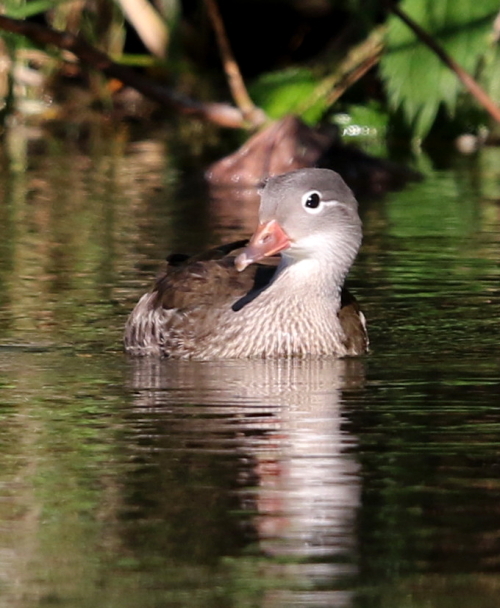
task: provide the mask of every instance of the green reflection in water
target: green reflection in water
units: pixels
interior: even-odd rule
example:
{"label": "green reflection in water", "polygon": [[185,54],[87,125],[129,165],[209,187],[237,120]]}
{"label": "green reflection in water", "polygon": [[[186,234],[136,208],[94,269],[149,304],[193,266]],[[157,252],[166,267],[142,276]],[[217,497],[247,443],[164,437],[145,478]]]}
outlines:
{"label": "green reflection in water", "polygon": [[[252,427],[241,413],[216,410],[221,404],[230,407],[224,383],[194,395],[165,386],[145,393],[153,400],[140,406],[141,390],[130,384],[130,365],[120,352],[124,318],[155,274],[162,257],[171,249],[195,250],[212,239],[203,196],[182,198],[179,171],[163,141],[130,142],[122,133],[116,138],[90,138],[87,151],[49,139],[42,154],[26,150],[18,171],[0,174],[0,239],[0,602],[14,606],[60,605],[75,606],[384,606],[484,608],[495,605],[498,597],[500,417],[498,411],[500,356],[498,335],[500,234],[498,150],[489,149],[404,191],[363,205],[365,243],[350,280],[369,320],[373,352],[361,362],[367,378],[344,390],[340,404],[345,452],[358,464],[361,499],[352,553],[334,558],[286,556],[263,552],[255,517],[264,495],[280,547],[279,528],[291,515],[282,504],[309,504],[279,487],[269,501],[270,490],[291,461],[278,453],[285,432],[283,412],[261,411]],[[340,564],[354,567],[343,576],[331,574]],[[256,408],[256,394],[248,393],[247,406]],[[214,406],[201,414],[203,399]],[[336,487],[325,471],[325,487]],[[320,459],[312,444],[311,461]]]}
{"label": "green reflection in water", "polygon": [[[222,552],[227,555],[234,553],[236,534],[232,534],[229,513],[235,509],[235,498],[225,485],[228,467],[220,457],[200,456],[198,462],[167,450],[159,463],[150,457],[147,437],[131,436],[127,429],[127,420],[130,415],[124,383],[124,361],[113,356],[78,356],[64,352],[26,353],[14,351],[0,354],[0,370],[4,381],[0,405],[0,484],[2,488],[0,545],[5,553],[0,581],[0,595],[9,605],[134,606],[155,606],[159,601],[194,606],[225,606],[228,582],[228,569],[213,559]],[[190,478],[188,486],[183,482],[187,474]]]}

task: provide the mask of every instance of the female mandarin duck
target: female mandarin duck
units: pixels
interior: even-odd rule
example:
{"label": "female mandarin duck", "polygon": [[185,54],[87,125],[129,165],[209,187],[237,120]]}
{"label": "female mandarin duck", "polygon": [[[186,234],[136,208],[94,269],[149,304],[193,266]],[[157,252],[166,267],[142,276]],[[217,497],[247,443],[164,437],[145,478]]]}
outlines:
{"label": "female mandarin duck", "polygon": [[[343,287],[344,280],[355,258],[362,240],[362,230],[355,197],[340,176],[331,170],[308,168],[269,178],[262,191],[258,227],[250,241],[240,241],[192,258],[172,255],[165,273],[157,281],[152,291],[141,298],[127,321],[125,332],[125,348],[128,353],[139,356],[150,355],[198,359],[333,356],[339,357],[362,354],[368,350],[368,339],[364,316],[353,297]],[[278,267],[254,263],[278,253],[282,256]],[[245,245],[244,250],[235,257],[233,252]]]}

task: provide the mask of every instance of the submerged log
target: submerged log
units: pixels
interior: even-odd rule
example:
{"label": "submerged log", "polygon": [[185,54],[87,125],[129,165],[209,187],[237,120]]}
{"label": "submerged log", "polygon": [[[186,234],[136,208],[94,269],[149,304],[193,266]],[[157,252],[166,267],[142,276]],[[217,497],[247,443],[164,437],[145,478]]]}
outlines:
{"label": "submerged log", "polygon": [[323,167],[330,168],[340,173],[356,194],[378,194],[403,187],[408,181],[420,178],[419,173],[399,164],[372,156],[352,146],[344,144],[333,127],[313,128],[308,126],[297,117],[291,115],[273,123],[256,134],[234,153],[212,164],[206,172],[205,177],[212,188],[226,187],[249,188],[255,187],[268,177],[301,168],[312,167]]}
{"label": "submerged log", "polygon": [[234,186],[251,187],[258,184],[267,177],[301,168],[314,166],[327,148],[333,143],[334,135],[320,132],[305,125],[299,118],[290,115],[268,126],[253,136],[241,147],[234,153],[211,165],[206,172],[206,178],[210,184],[219,186]]}

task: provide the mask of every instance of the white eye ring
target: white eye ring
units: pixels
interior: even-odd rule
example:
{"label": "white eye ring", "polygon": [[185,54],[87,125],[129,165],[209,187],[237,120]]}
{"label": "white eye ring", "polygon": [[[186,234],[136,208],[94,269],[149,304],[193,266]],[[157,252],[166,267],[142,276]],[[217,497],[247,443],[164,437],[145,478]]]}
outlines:
{"label": "white eye ring", "polygon": [[320,194],[317,190],[313,190],[305,193],[302,197],[301,202],[304,209],[309,213],[313,214],[317,214],[321,212],[323,208],[323,202]]}

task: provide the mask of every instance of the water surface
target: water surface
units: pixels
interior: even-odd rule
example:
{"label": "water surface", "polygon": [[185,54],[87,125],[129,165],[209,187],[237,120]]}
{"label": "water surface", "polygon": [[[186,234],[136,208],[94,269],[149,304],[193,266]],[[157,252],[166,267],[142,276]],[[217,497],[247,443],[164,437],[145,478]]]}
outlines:
{"label": "water surface", "polygon": [[165,255],[174,250],[192,251],[248,231],[256,207],[209,201],[190,172],[176,162],[167,138],[133,141],[126,137],[94,136],[83,146],[50,138],[41,143],[6,147],[0,186],[0,606],[286,607],[309,606],[359,608],[487,608],[497,606],[500,593],[500,395],[499,296],[500,223],[498,149],[487,149],[475,158],[455,159],[446,170],[426,169],[426,180],[380,200],[362,202],[365,243],[349,281],[369,320],[372,353],[356,360],[204,362],[129,360],[121,351],[121,332],[127,313],[155,275]]}

